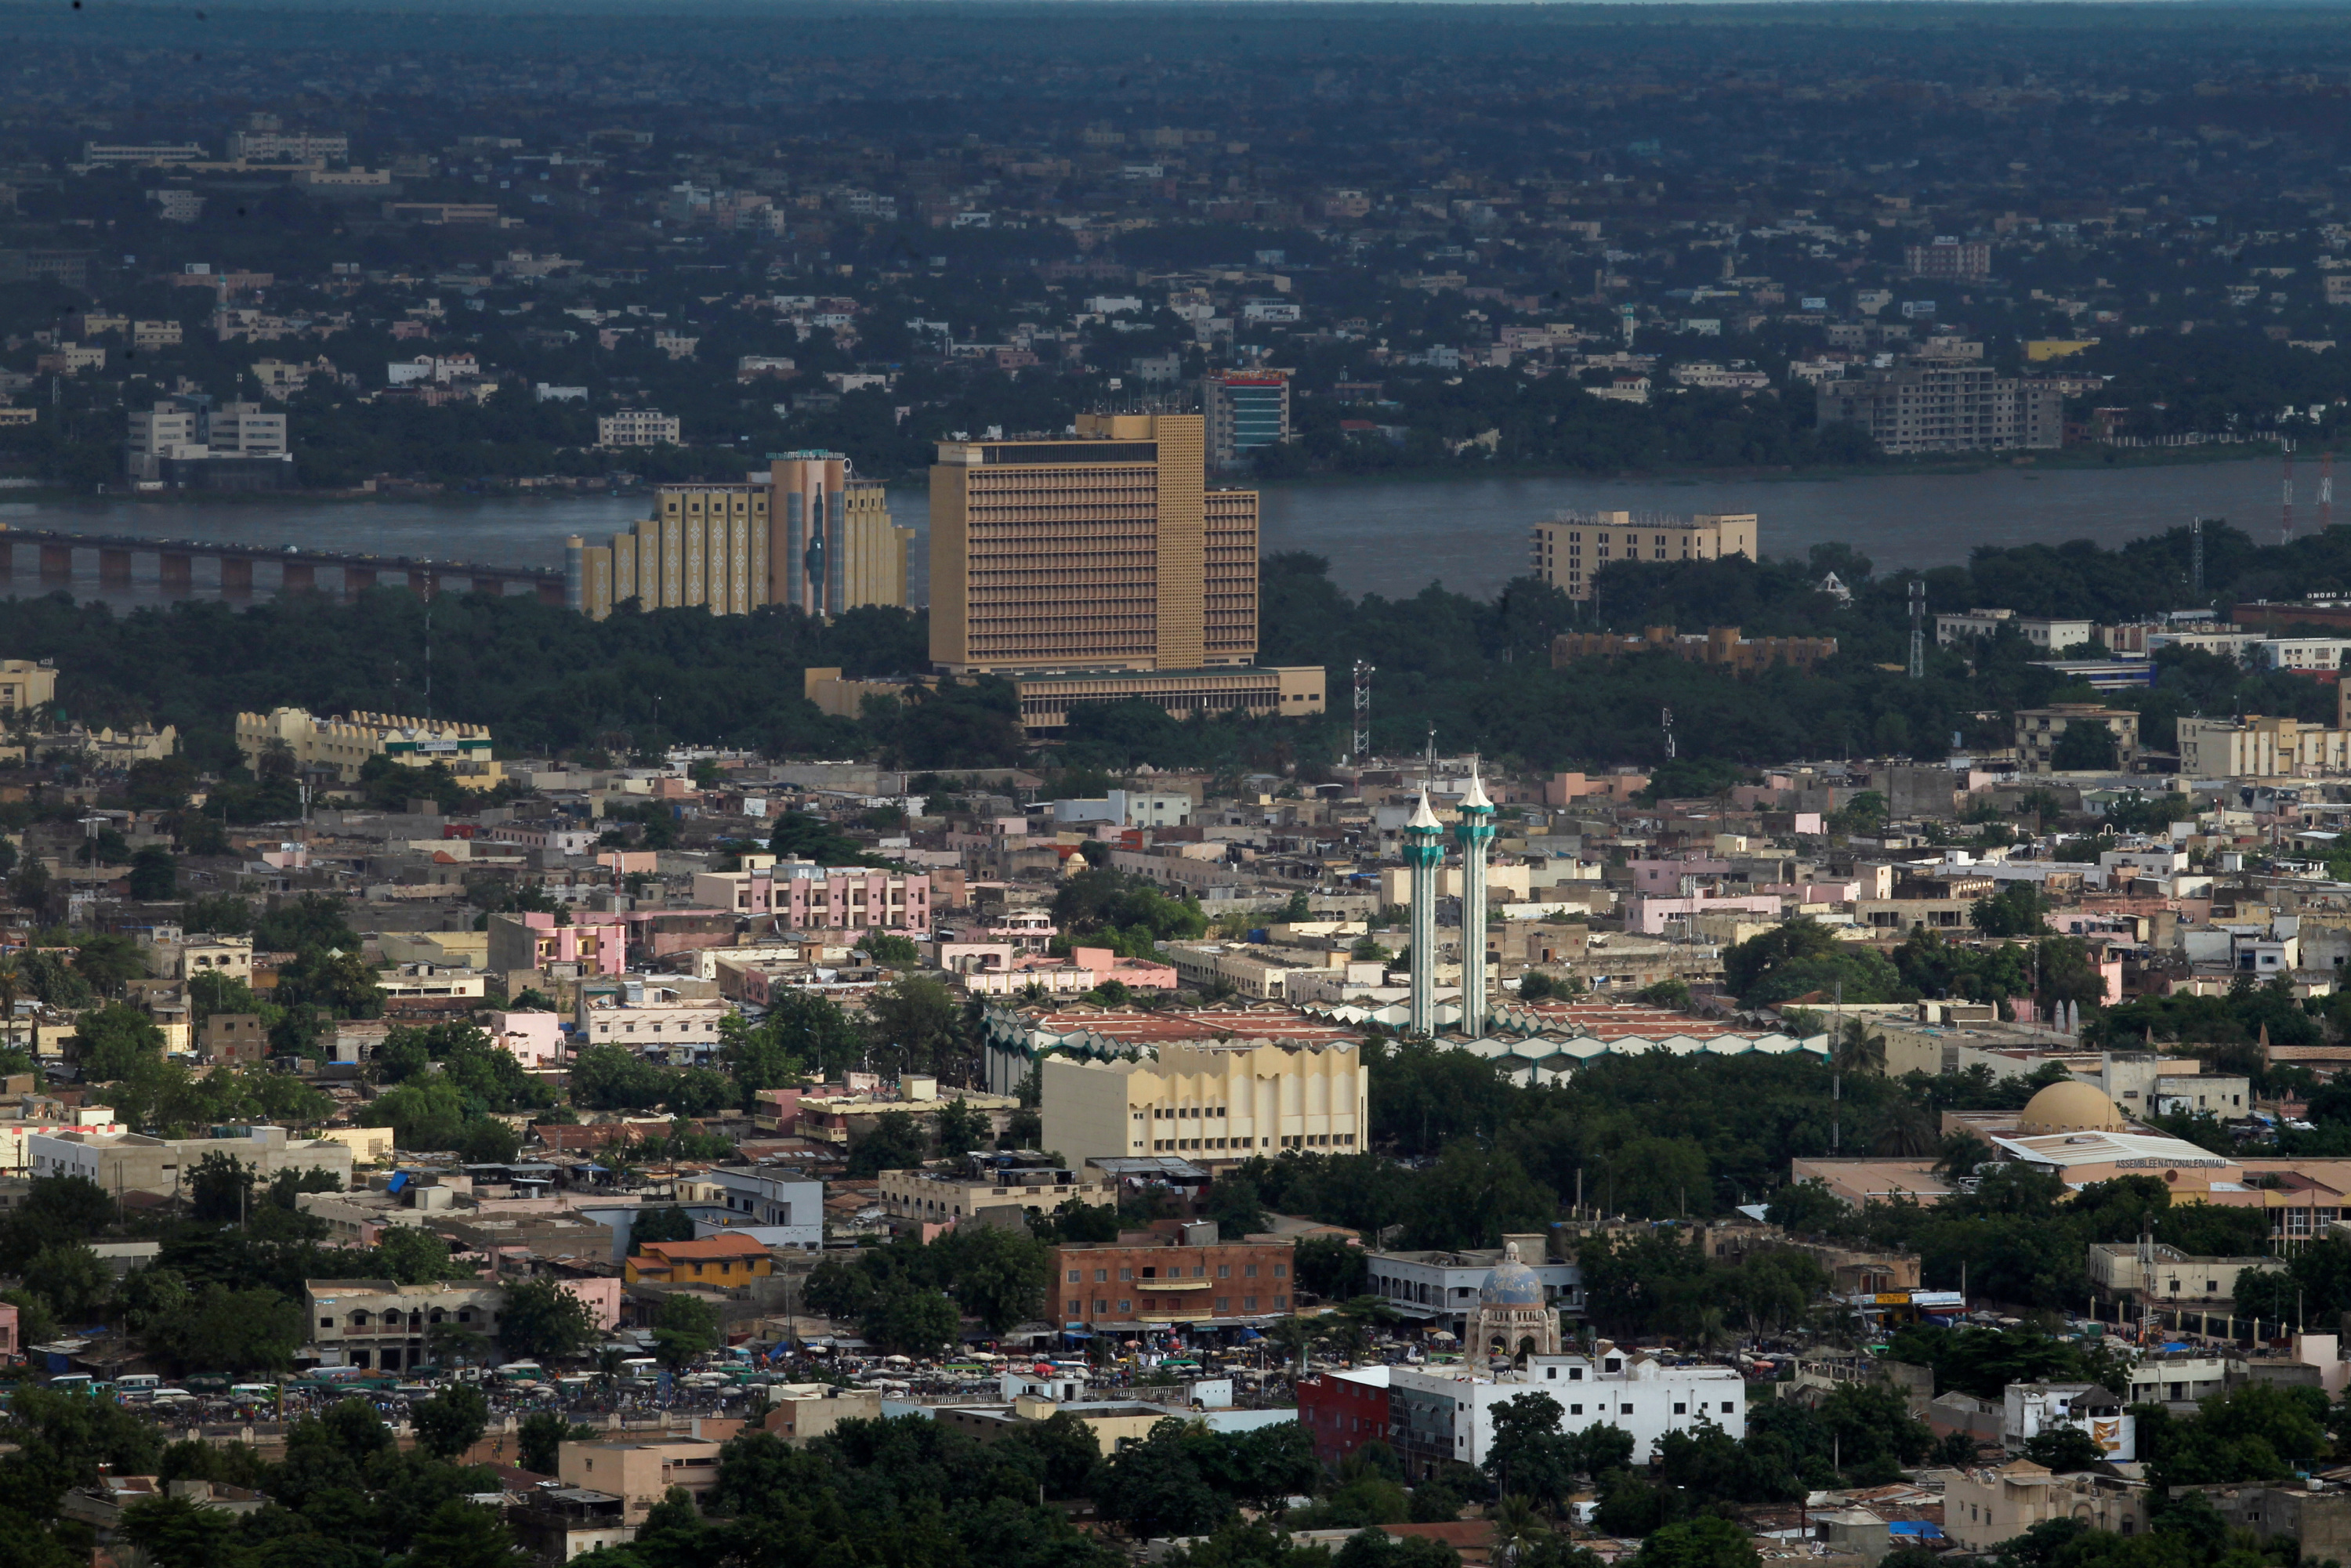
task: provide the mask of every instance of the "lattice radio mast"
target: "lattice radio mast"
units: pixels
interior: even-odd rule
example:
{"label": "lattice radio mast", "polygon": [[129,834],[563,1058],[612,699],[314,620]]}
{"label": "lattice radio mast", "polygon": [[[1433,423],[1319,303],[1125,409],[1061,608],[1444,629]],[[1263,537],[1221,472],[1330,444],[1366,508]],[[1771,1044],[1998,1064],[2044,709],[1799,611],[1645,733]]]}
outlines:
{"label": "lattice radio mast", "polygon": [[1360,659],[1353,664],[1353,746],[1354,759],[1359,768],[1367,762],[1370,755],[1370,679],[1376,667]]}

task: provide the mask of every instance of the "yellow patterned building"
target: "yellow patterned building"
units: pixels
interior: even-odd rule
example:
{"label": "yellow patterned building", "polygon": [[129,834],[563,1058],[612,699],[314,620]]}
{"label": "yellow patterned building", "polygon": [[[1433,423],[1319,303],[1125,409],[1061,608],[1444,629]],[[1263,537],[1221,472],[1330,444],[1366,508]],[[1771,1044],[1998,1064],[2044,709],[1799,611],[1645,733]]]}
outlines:
{"label": "yellow patterned building", "polygon": [[862,605],[906,606],[913,530],[893,526],[883,486],[854,479],[840,454],[802,451],[772,459],[768,474],[743,483],[664,486],[656,493],[654,515],[601,545],[567,539],[568,601],[596,620],[632,599],[644,610],[701,606],[714,614],[746,614],[766,604],[786,605],[828,618]]}

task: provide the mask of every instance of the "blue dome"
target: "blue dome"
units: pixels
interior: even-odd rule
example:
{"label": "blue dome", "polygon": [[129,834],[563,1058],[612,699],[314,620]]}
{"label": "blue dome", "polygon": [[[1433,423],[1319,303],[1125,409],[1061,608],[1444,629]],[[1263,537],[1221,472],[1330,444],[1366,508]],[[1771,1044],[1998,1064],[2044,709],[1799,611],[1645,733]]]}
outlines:
{"label": "blue dome", "polygon": [[1479,1304],[1487,1306],[1542,1306],[1545,1301],[1545,1288],[1538,1274],[1518,1259],[1516,1244],[1512,1243],[1506,1249],[1504,1258],[1497,1263],[1485,1281],[1479,1291]]}

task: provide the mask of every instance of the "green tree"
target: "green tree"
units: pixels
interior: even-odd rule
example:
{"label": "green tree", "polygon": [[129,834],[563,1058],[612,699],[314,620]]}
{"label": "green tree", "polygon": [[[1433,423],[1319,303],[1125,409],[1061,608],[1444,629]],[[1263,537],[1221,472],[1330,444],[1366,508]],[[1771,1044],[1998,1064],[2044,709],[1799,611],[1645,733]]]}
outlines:
{"label": "green tree", "polygon": [[160,845],[147,845],[137,850],[132,857],[127,880],[130,896],[140,901],[162,901],[172,899],[177,893],[177,860],[169,849]]}
{"label": "green tree", "polygon": [[629,1231],[629,1245],[632,1252],[641,1251],[648,1243],[690,1241],[696,1238],[694,1221],[682,1207],[673,1204],[644,1208],[634,1216]]}
{"label": "green tree", "polygon": [[992,1132],[987,1113],[971,1105],[967,1099],[957,1097],[948,1102],[934,1117],[934,1136],[938,1154],[949,1156],[957,1156],[983,1145]]}
{"label": "green tree", "polygon": [[466,1451],[486,1431],[490,1412],[486,1396],[475,1385],[460,1383],[445,1386],[430,1398],[411,1407],[411,1421],[420,1445],[437,1458],[453,1460]]}
{"label": "green tree", "polygon": [[664,1364],[674,1370],[684,1368],[717,1346],[720,1338],[717,1316],[708,1302],[700,1297],[683,1292],[674,1292],[664,1299],[655,1315],[653,1334],[657,1354]]}
{"label": "green tree", "polygon": [[24,1269],[23,1285],[42,1297],[68,1322],[83,1324],[97,1322],[115,1291],[112,1270],[86,1245],[64,1245],[47,1248]]}
{"label": "green tree", "polygon": [[475,1271],[472,1267],[453,1261],[447,1243],[443,1238],[418,1226],[394,1226],[385,1230],[377,1250],[384,1275],[402,1286],[475,1277]]}
{"label": "green tree", "polygon": [[499,1344],[510,1358],[545,1361],[574,1359],[601,1337],[590,1310],[580,1297],[554,1281],[533,1280],[509,1286],[498,1323]]}
{"label": "green tree", "polygon": [[224,1510],[204,1506],[185,1498],[166,1496],[136,1501],[123,1511],[119,1528],[123,1538],[160,1568],[222,1568],[237,1561],[233,1544],[239,1529],[236,1516]]}
{"label": "green tree", "polygon": [[935,1263],[964,1312],[979,1319],[990,1334],[998,1336],[1041,1313],[1053,1264],[1053,1253],[1029,1233],[986,1227],[959,1226],[932,1244],[945,1251]]}
{"label": "green tree", "polygon": [[509,1531],[493,1509],[455,1499],[441,1502],[415,1535],[408,1560],[419,1568],[427,1563],[434,1568],[527,1568],[531,1559],[516,1546]]}
{"label": "green tree", "polygon": [[559,1468],[560,1446],[565,1441],[591,1441],[602,1436],[601,1429],[575,1424],[560,1413],[543,1411],[526,1416],[517,1425],[517,1455],[521,1468],[542,1476],[557,1476]]}
{"label": "green tree", "polygon": [[1492,1410],[1493,1432],[1484,1469],[1503,1494],[1524,1496],[1554,1511],[1573,1490],[1577,1468],[1574,1440],[1562,1429],[1563,1407],[1547,1393],[1532,1392],[1501,1402]]}
{"label": "green tree", "polygon": [[193,1297],[187,1312],[156,1324],[147,1336],[152,1354],[176,1369],[238,1373],[279,1371],[291,1366],[295,1354],[306,1340],[304,1307],[271,1288],[235,1290],[212,1282]]}
{"label": "green tree", "polygon": [[2119,767],[2118,740],[2108,724],[2102,720],[2085,722],[2078,720],[2069,723],[2052,749],[2050,766],[2053,771],[2115,772]]}
{"label": "green tree", "polygon": [[164,1042],[162,1032],[142,1010],[116,1002],[83,1014],[77,1021],[73,1049],[86,1082],[110,1082],[132,1077],[142,1066],[161,1061]]}
{"label": "green tree", "polygon": [[867,999],[866,1011],[872,1022],[876,1047],[902,1047],[902,1061],[908,1071],[947,1076],[957,1075],[968,1066],[969,1056],[963,1022],[963,1009],[944,980],[927,974],[906,974],[875,989]]}
{"label": "green tree", "polygon": [[2035,883],[2019,881],[2007,883],[1995,894],[1974,901],[1970,907],[1970,925],[1982,936],[1997,937],[2037,936],[2049,930],[2047,917],[2053,906]]}
{"label": "green tree", "polygon": [[1748,1531],[1727,1520],[1710,1515],[1664,1526],[1645,1542],[1634,1561],[1642,1568],[1755,1568],[1761,1558]]}
{"label": "green tree", "polygon": [[846,1174],[852,1177],[868,1177],[885,1170],[912,1168],[922,1165],[928,1153],[928,1145],[922,1127],[909,1113],[890,1110],[875,1117],[871,1130],[851,1145],[846,1164]]}
{"label": "green tree", "polygon": [[207,1150],[187,1176],[191,1216],[199,1222],[214,1224],[243,1223],[253,1207],[256,1171],[224,1150]]}
{"label": "green tree", "polygon": [[2025,1458],[2058,1474],[2074,1473],[2105,1462],[2105,1452],[2088,1432],[2078,1427],[2065,1426],[2046,1427],[2026,1441]]}

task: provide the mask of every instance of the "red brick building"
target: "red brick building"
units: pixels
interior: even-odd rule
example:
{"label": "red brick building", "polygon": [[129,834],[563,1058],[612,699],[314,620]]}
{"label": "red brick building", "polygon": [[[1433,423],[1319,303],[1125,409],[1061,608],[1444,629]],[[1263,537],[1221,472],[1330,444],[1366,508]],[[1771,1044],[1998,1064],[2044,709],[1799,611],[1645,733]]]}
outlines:
{"label": "red brick building", "polygon": [[1256,1327],[1290,1312],[1292,1246],[1287,1242],[1215,1242],[1186,1245],[1174,1239],[1129,1239],[1117,1243],[1059,1247],[1048,1305],[1048,1320],[1061,1327],[1129,1335],[1153,1329]]}
{"label": "red brick building", "polygon": [[1388,1440],[1390,1421],[1386,1365],[1322,1373],[1296,1385],[1299,1420],[1311,1434],[1318,1459],[1333,1467],[1364,1443]]}

